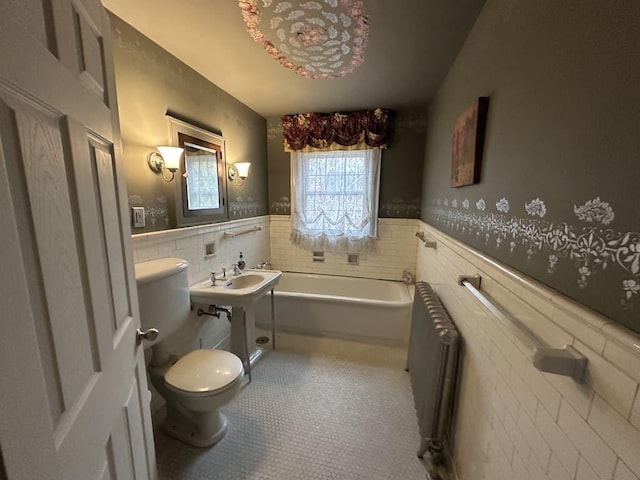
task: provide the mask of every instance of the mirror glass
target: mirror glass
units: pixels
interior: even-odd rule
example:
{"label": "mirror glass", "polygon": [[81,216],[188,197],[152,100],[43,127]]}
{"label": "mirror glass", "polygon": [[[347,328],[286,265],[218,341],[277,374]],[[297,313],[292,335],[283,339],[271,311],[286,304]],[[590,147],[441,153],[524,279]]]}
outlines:
{"label": "mirror glass", "polygon": [[187,200],[188,209],[193,210],[202,210],[219,208],[221,204],[219,196],[220,192],[218,184],[217,166],[218,164],[218,152],[214,149],[209,148],[184,141]]}
{"label": "mirror glass", "polygon": [[176,221],[178,226],[194,225],[224,220],[228,218],[226,202],[226,167],[223,137],[214,133],[195,126],[173,117],[169,117],[172,137],[177,146],[184,148],[184,154],[182,158],[176,188]]}

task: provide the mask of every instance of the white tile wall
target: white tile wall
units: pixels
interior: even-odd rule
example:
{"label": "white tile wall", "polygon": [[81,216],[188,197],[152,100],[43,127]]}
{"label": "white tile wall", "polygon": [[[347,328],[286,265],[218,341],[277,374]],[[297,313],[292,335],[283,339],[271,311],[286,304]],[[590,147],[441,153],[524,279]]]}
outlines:
{"label": "white tile wall", "polygon": [[638,480],[638,477],[634,475],[631,471],[623,462],[619,461],[615,473],[614,480]]}
{"label": "white tile wall", "polygon": [[[584,459],[585,458],[581,456],[578,470],[576,476],[576,480],[599,480],[603,477],[600,477],[592,470],[588,464]],[[609,476],[605,478],[610,478]]]}
{"label": "white tile wall", "polygon": [[638,428],[640,428],[640,394],[637,394],[635,402],[634,407],[632,411],[631,417],[630,419],[632,424],[636,426]]}
{"label": "white tile wall", "polygon": [[[220,272],[223,267],[229,269],[238,259],[241,250],[248,267],[270,260],[269,217],[264,216],[221,223],[141,234],[132,235],[134,263],[157,258],[170,257],[176,257],[188,260],[190,264],[189,271],[189,278],[191,283],[206,279],[212,271]],[[224,238],[224,231],[237,232],[242,232],[257,226],[263,230],[231,238]],[[216,254],[211,257],[205,257],[205,245],[211,242],[215,243]]]}
{"label": "white tile wall", "polygon": [[637,476],[640,472],[640,435],[640,431],[636,428],[611,407],[606,401],[599,396],[595,395],[588,421],[589,424],[616,453],[621,461],[623,461]]}
{"label": "white tile wall", "polygon": [[566,431],[571,441],[580,451],[584,460],[597,472],[598,478],[612,478],[617,458],[615,453],[588,424],[567,402],[563,401],[558,419],[558,424],[563,431]]}
{"label": "white tile wall", "polygon": [[[637,480],[640,476],[640,347],[640,337],[530,279],[524,278],[421,221],[416,221],[418,228],[437,241],[436,250],[417,248],[417,278],[432,283],[461,332],[465,343],[458,406],[455,421],[454,452],[459,480],[503,479],[508,480]],[[482,274],[482,288],[512,315],[521,319],[538,335],[554,346],[571,344],[589,359],[587,381],[582,386],[567,378],[539,372],[530,363],[530,354],[512,330],[487,311],[464,288],[455,284],[458,274]]]}
{"label": "white tile wall", "polygon": [[319,273],[393,280],[400,280],[405,269],[415,275],[416,267],[416,249],[418,240],[415,236],[417,229],[416,220],[410,219],[388,219],[384,218],[379,220],[378,231],[377,251],[359,255],[359,265],[347,265],[347,254],[337,254],[325,253],[325,262],[313,262],[311,252],[300,248],[290,243],[290,215],[271,215],[271,258],[274,268],[282,270],[309,273]]}
{"label": "white tile wall", "polygon": [[548,477],[552,480],[571,480],[572,478],[566,472],[560,461],[557,456],[553,454],[550,461],[549,468]]}

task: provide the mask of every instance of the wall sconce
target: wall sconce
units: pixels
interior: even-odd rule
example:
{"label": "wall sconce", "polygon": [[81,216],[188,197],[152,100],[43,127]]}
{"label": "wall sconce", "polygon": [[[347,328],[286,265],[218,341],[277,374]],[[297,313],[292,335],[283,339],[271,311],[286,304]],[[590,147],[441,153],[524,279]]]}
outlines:
{"label": "wall sconce", "polygon": [[[163,179],[167,182],[171,182],[175,178],[175,173],[179,168],[181,156],[184,150],[184,148],[167,146],[158,146],[157,150],[161,153],[155,152],[150,153],[147,159],[149,168],[156,173],[160,173]],[[171,172],[171,178],[166,178],[164,174],[165,169]]]}
{"label": "wall sconce", "polygon": [[228,176],[229,180],[240,186],[244,184],[244,180],[248,177],[248,173],[250,166],[250,162],[238,162],[229,166],[228,172]]}

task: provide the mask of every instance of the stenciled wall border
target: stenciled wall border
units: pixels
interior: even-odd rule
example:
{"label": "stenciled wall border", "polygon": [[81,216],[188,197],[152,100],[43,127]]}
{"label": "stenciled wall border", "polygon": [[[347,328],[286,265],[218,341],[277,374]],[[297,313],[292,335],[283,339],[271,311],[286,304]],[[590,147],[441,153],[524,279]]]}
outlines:
{"label": "stenciled wall border", "polygon": [[[573,205],[572,209],[576,219],[574,223],[545,220],[547,207],[543,199],[534,198],[524,204],[525,217],[509,215],[511,207],[509,200],[504,197],[491,202],[483,198],[473,201],[468,198],[440,198],[431,198],[427,213],[429,222],[441,229],[478,246],[500,258],[525,256],[527,262],[534,263],[545,262],[545,278],[538,279],[562,291],[554,278],[560,266],[564,266],[563,272],[572,270],[578,294],[569,294],[586,305],[593,306],[589,298],[584,298],[579,292],[590,286],[599,288],[603,296],[608,296],[606,303],[600,298],[596,309],[635,330],[640,331],[639,315],[640,299],[640,232],[620,231],[610,227],[615,218],[615,212],[608,202],[597,197],[579,205]],[[605,272],[612,273],[616,280],[612,286],[611,275],[603,276]],[[616,298],[611,298],[611,292],[616,292]]]}

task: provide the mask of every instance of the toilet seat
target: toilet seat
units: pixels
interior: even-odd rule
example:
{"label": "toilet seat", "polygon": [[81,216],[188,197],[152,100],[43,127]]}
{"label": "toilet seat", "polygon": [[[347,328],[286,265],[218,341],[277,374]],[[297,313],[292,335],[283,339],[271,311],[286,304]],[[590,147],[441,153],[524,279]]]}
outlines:
{"label": "toilet seat", "polygon": [[189,394],[197,396],[205,396],[218,394],[234,385],[242,376],[244,372],[241,360],[235,354],[221,350],[198,349],[187,354],[170,367],[165,374],[164,381],[166,386],[183,394]]}

